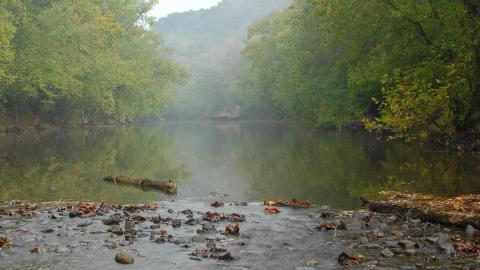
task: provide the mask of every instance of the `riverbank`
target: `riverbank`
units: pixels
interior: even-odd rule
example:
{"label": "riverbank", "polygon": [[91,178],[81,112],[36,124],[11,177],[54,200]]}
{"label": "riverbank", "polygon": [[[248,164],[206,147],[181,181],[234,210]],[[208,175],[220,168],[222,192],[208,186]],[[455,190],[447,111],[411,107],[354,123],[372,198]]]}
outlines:
{"label": "riverbank", "polygon": [[325,206],[286,207],[260,203],[231,202],[227,197],[198,200],[169,201],[139,205],[118,205],[106,203],[59,202],[34,204],[22,202],[1,203],[0,234],[6,240],[4,246],[0,251],[1,264],[0,269],[15,269],[34,268],[63,269],[67,268],[84,269],[100,268],[105,269],[116,269],[118,265],[114,258],[118,252],[125,252],[134,258],[133,269],[247,269],[254,269],[261,265],[263,269],[344,269],[345,265],[354,264],[356,269],[397,269],[400,265],[404,269],[476,269],[480,262],[478,234],[469,235],[462,229],[438,225],[398,215],[378,214],[364,209],[349,211],[334,211]]}

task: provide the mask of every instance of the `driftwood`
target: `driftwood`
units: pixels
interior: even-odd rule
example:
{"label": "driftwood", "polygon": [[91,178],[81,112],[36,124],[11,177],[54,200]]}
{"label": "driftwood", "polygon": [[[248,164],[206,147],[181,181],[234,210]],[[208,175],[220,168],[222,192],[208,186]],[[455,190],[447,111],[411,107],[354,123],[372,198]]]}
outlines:
{"label": "driftwood", "polygon": [[434,196],[416,193],[412,194],[408,194],[395,192],[381,192],[389,198],[379,201],[366,201],[370,210],[376,212],[390,214],[408,215],[414,218],[418,218],[429,222],[452,226],[463,227],[471,225],[479,229],[480,225],[480,195],[467,195],[450,198],[439,198]]}
{"label": "driftwood", "polygon": [[177,194],[177,187],[175,183],[170,180],[154,180],[146,178],[137,178],[125,176],[108,176],[102,179],[105,181],[110,182],[117,184],[122,184],[140,187],[144,189],[153,189],[162,191],[168,194]]}

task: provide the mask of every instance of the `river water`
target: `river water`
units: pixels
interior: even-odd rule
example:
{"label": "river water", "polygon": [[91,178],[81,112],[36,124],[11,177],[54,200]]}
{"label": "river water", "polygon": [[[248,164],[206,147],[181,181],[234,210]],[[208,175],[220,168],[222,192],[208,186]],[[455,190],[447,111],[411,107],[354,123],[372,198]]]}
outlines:
{"label": "river water", "polygon": [[318,204],[340,209],[356,208],[360,206],[359,197],[374,198],[380,190],[401,190],[433,193],[446,196],[469,193],[480,193],[480,156],[475,154],[460,154],[432,149],[414,144],[381,141],[371,134],[360,132],[328,132],[269,122],[175,122],[152,126],[121,128],[72,129],[51,131],[40,134],[0,135],[0,200],[23,199],[33,201],[74,200],[105,201],[121,203],[133,203],[168,200],[173,198],[159,193],[105,183],[102,178],[108,175],[125,175],[174,180],[179,186],[177,199],[188,199],[205,197],[211,192],[230,195],[231,200],[246,201],[262,201],[266,199],[308,199]]}

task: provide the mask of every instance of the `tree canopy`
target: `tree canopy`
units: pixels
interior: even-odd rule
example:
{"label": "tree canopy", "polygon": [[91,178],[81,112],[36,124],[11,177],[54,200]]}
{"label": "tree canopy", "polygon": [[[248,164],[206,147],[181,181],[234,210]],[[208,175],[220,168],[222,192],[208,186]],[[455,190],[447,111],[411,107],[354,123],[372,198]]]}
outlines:
{"label": "tree canopy", "polygon": [[183,72],[169,57],[169,51],[158,37],[148,28],[152,20],[146,15],[156,2],[152,0],[122,0],[108,1],[90,0],[76,1],[54,0],[5,0],[0,5],[0,106],[5,113],[16,119],[26,115],[32,115],[41,120],[61,125],[74,121],[87,124],[94,120],[105,121],[117,120],[124,121],[145,117],[160,116],[169,108],[171,84],[181,80]]}
{"label": "tree canopy", "polygon": [[385,0],[296,0],[290,8],[282,12],[273,14],[257,22],[250,27],[244,52],[249,64],[242,72],[236,83],[243,107],[253,111],[268,107],[273,108],[286,118],[326,127],[340,127],[365,124],[367,128],[387,130],[393,137],[430,139],[435,138],[446,144],[451,144],[458,140],[478,136],[480,115],[480,5],[478,1],[464,0],[447,1]]}

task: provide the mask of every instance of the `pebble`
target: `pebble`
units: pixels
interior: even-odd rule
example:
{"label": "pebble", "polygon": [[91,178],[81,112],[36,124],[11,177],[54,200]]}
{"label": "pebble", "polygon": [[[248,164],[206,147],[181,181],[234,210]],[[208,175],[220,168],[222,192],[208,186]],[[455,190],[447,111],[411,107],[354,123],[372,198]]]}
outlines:
{"label": "pebble", "polygon": [[466,228],[466,232],[467,236],[472,237],[474,236],[476,231],[475,227],[471,226],[473,225],[468,225]]}
{"label": "pebble", "polygon": [[115,260],[117,263],[124,264],[133,264],[134,262],[134,257],[131,255],[127,253],[123,252],[120,252],[115,255]]}
{"label": "pebble", "polygon": [[173,209],[169,209],[167,210],[169,214],[175,213],[174,212],[174,210]]}
{"label": "pebble", "polygon": [[415,242],[408,240],[400,240],[398,243],[399,246],[405,249],[410,249],[414,248],[416,244],[415,243]]}
{"label": "pebble", "polygon": [[410,256],[415,256],[416,254],[416,250],[414,249],[407,249],[405,250],[405,254],[406,254]]}
{"label": "pebble", "polygon": [[437,243],[437,247],[441,250],[448,254],[455,254],[455,250],[453,246],[452,242],[448,234],[442,233],[441,235],[440,233]]}
{"label": "pebble", "polygon": [[385,257],[389,258],[394,256],[394,254],[391,250],[387,248],[387,249],[382,250],[381,255]]}
{"label": "pebble", "polygon": [[181,227],[181,220],[179,219],[175,219],[174,221],[173,219],[172,226],[173,228],[177,228]]}

